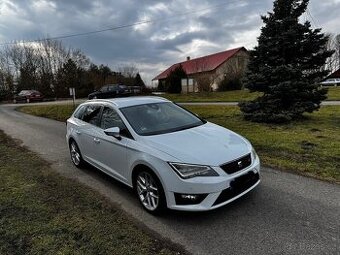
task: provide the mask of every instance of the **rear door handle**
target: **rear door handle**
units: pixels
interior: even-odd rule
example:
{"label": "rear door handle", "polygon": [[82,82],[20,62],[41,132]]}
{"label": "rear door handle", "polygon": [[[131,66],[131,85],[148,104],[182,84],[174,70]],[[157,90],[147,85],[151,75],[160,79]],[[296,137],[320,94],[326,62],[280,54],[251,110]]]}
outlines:
{"label": "rear door handle", "polygon": [[80,131],[76,130],[76,132],[75,130],[76,134],[80,135],[82,133]]}
{"label": "rear door handle", "polygon": [[94,142],[98,144],[99,142],[100,144],[100,139],[96,138],[92,139],[94,140]]}

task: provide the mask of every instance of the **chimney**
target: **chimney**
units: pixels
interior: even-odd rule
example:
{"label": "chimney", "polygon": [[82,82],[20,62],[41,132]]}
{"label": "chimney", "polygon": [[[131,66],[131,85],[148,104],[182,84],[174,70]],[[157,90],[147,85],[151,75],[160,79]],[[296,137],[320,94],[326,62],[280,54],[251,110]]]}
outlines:
{"label": "chimney", "polygon": [[190,59],[190,56],[187,56],[187,61],[191,60]]}

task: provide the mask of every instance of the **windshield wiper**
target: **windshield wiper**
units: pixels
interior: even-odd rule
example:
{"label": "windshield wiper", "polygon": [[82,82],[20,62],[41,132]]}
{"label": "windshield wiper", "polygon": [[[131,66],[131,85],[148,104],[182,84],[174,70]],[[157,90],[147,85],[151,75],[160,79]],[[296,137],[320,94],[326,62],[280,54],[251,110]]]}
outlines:
{"label": "windshield wiper", "polygon": [[189,129],[203,125],[203,123],[198,123],[200,124],[195,124],[187,126],[185,126],[175,129],[173,132],[181,131]]}

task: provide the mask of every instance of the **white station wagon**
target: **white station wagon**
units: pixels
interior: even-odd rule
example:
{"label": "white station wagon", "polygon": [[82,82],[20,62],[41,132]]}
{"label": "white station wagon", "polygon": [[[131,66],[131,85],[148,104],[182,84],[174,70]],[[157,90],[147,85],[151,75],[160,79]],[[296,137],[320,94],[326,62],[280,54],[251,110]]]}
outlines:
{"label": "white station wagon", "polygon": [[190,211],[205,211],[220,207],[242,196],[257,186],[260,182],[260,161],[250,142],[234,132],[204,120],[175,104],[163,98],[155,97],[130,97],[113,99],[93,100],[81,104],[67,121],[67,133],[66,138],[69,146],[72,161],[76,167],[81,167],[86,162],[134,189],[139,200],[144,208],[150,213],[158,213],[165,208]]}

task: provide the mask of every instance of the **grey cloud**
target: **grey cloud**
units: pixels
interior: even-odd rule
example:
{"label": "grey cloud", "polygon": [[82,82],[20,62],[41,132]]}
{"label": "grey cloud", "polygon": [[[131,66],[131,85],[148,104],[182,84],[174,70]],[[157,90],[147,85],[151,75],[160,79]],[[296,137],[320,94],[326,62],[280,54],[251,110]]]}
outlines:
{"label": "grey cloud", "polygon": [[[229,5],[194,14],[178,15],[180,13],[201,9],[220,4],[221,0],[181,1],[177,0],[169,1],[163,1],[145,0],[141,1],[127,0],[123,1],[113,0],[103,0],[99,1],[87,0],[78,1],[62,0],[53,0],[56,9],[48,9],[44,11],[38,11],[34,6],[34,1],[12,0],[17,7],[10,11],[14,14],[6,18],[5,8],[0,8],[0,37],[4,42],[16,39],[31,39],[43,37],[47,35],[54,36],[67,34],[78,33],[132,23],[142,19],[152,19],[156,22],[146,25],[145,29],[139,30],[132,28],[121,29],[93,35],[71,38],[63,40],[66,44],[83,50],[97,64],[103,63],[118,67],[120,63],[139,63],[143,74],[150,78],[154,76],[165,66],[182,60],[185,55],[184,45],[191,45],[197,39],[212,43],[212,45],[202,46],[192,55],[201,56],[223,50],[233,46],[237,39],[256,29],[260,29],[262,22],[259,17],[272,9],[272,0],[255,1],[247,0],[234,1]],[[324,31],[336,31],[335,24],[340,22],[339,18],[340,4],[334,4],[334,0],[326,0],[322,1],[311,1],[310,9],[315,19],[322,25],[326,25],[330,27],[324,27]],[[164,10],[153,8],[161,3],[168,7]],[[257,38],[250,38],[255,46]],[[191,26],[196,29],[190,30]],[[4,4],[0,2],[0,7]],[[242,2],[247,4],[242,6]]]}

